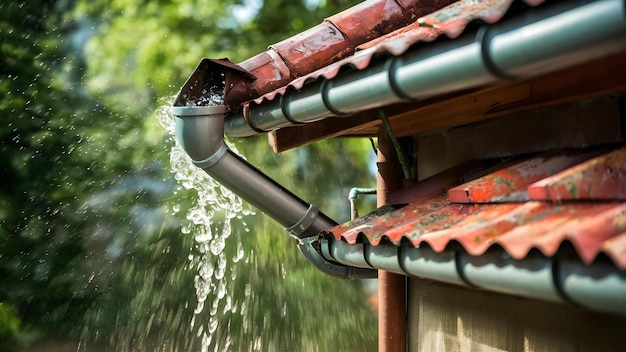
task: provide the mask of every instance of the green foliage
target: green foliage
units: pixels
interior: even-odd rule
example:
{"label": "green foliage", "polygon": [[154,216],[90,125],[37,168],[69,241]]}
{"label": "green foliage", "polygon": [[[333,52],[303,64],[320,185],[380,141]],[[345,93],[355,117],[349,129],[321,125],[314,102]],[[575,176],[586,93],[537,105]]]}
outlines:
{"label": "green foliage", "polygon": [[[190,245],[187,238],[178,236],[176,219],[162,221],[165,210],[162,206],[174,186],[174,180],[164,182],[164,163],[152,161],[166,156],[165,152],[151,154],[150,143],[141,143],[144,120],[142,116],[127,117],[112,113],[83,88],[83,56],[71,40],[77,24],[66,19],[70,9],[52,1],[41,4],[34,2],[0,4],[0,30],[3,38],[0,71],[0,110],[9,122],[0,126],[0,156],[4,162],[0,167],[3,179],[0,188],[0,301],[11,302],[25,326],[32,326],[48,337],[78,338],[83,333],[82,326],[89,326],[88,334],[110,335],[116,328],[114,321],[141,304],[135,302],[147,297],[155,298],[167,296],[161,291],[172,287],[163,284],[151,291],[147,282],[129,286],[130,277],[121,276],[138,274],[149,270],[144,266],[134,272],[138,260],[151,260],[167,274],[158,278],[165,279],[184,270]],[[145,315],[125,321],[137,323],[147,322]],[[182,286],[194,277],[182,275],[178,281]],[[176,297],[176,309],[180,309],[180,301],[185,295]],[[111,319],[100,314],[104,306]],[[167,253],[154,260],[154,256],[167,249]],[[160,301],[155,306],[168,308],[167,304]]]}
{"label": "green foliage", "polygon": [[[321,1],[315,8],[300,1],[265,1],[250,22],[236,22],[230,14],[250,3],[239,0],[144,1],[140,0],[53,1],[0,4],[0,111],[8,122],[0,126],[0,170],[3,180],[0,184],[0,303],[0,326],[3,343],[26,327],[46,337],[81,341],[81,346],[102,346],[104,350],[199,350],[200,344],[189,329],[196,301],[193,286],[197,269],[187,257],[198,252],[191,235],[180,234],[187,208],[191,207],[196,195],[177,186],[168,168],[169,139],[155,118],[157,108],[167,102],[203,57],[227,57],[239,62],[261,51],[270,44],[298,33],[356,2],[347,0]],[[246,257],[230,273],[237,278],[228,284],[239,310],[223,317],[213,341],[223,343],[230,338],[232,350],[252,349],[251,343],[258,340],[266,350],[366,350],[374,347],[376,323],[361,284],[325,277],[302,258],[292,240],[273,221],[260,214],[233,221],[233,233],[224,250],[231,259],[241,241]],[[297,194],[321,207],[326,213],[342,221],[348,218],[347,191],[354,186],[372,186],[373,179],[366,171],[370,150],[367,141],[333,140],[275,155],[266,147],[264,138],[252,138],[235,142],[251,162]],[[209,321],[205,311],[196,316],[197,321]],[[343,173],[334,172],[340,164]]]}
{"label": "green foliage", "polygon": [[15,308],[9,304],[0,302],[0,339],[3,343],[3,348],[11,350],[17,350],[20,346],[19,336],[21,323]]}
{"label": "green foliage", "polygon": [[79,219],[80,203],[72,187],[91,184],[83,175],[94,161],[78,158],[82,135],[81,121],[70,124],[69,120],[91,107],[88,103],[79,102],[79,97],[63,89],[55,73],[62,72],[63,43],[53,38],[60,34],[48,29],[62,21],[50,3],[11,3],[1,5],[0,30],[3,36],[0,75],[0,109],[9,122],[0,126],[0,158],[7,161],[0,166],[4,181],[0,185],[0,250],[3,260],[0,269],[0,301],[13,302],[26,324],[54,324],[56,332],[65,333],[71,328],[67,322],[81,314],[77,311],[85,308],[94,297],[76,278],[86,274],[81,265],[75,265],[81,258],[83,223]]}
{"label": "green foliage", "polygon": [[290,35],[302,32],[316,24],[320,23],[324,18],[331,16],[357,3],[359,1],[340,0],[318,1],[316,7],[307,4],[312,3],[305,1],[275,0],[273,1],[264,1],[263,5],[257,15],[253,24],[253,29],[262,39],[266,43],[271,44],[287,38],[286,34]]}

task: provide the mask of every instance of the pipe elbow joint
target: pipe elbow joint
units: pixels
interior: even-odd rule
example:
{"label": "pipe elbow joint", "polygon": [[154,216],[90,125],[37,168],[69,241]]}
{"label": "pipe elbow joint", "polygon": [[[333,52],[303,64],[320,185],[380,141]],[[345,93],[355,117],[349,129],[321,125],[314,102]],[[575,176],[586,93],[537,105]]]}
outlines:
{"label": "pipe elbow joint", "polygon": [[181,146],[197,166],[202,167],[206,167],[207,161],[214,159],[216,154],[224,154],[220,151],[225,150],[224,137],[224,117],[228,110],[226,106],[222,105],[215,106],[173,106],[171,110],[176,119],[176,132],[177,138]]}
{"label": "pipe elbow joint", "polygon": [[342,279],[351,280],[370,279],[377,278],[378,272],[374,269],[360,268],[343,265],[329,260],[324,257],[318,243],[318,237],[316,236],[306,238],[298,239],[298,248],[307,260],[317,268],[317,269],[330,276]]}

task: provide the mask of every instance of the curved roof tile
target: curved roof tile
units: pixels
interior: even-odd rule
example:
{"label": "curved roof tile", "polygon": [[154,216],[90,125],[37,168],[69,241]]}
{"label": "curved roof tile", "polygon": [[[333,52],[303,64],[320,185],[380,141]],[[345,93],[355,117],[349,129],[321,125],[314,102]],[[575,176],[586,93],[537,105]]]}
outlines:
{"label": "curved roof tile", "polygon": [[328,18],[318,25],[308,30],[270,46],[266,52],[257,55],[238,64],[259,78],[253,82],[242,81],[233,83],[233,87],[226,99],[227,103],[233,107],[266,94],[278,88],[286,86],[293,80],[354,54],[359,45],[403,27],[432,12],[454,2],[453,0],[417,0],[407,1],[385,0],[371,0],[362,3]]}
{"label": "curved roof tile", "polygon": [[[441,252],[454,243],[460,244],[469,255],[481,255],[494,245],[500,246],[514,259],[523,259],[534,248],[548,257],[554,256],[566,240],[572,245],[583,262],[589,264],[601,253],[605,253],[621,269],[626,269],[626,198],[623,188],[626,183],[626,163],[621,162],[626,156],[626,146],[609,152],[597,153],[566,151],[556,155],[552,151],[510,165],[506,165],[477,180],[468,182],[447,192],[436,191],[397,210],[384,211],[331,228],[326,234],[352,244],[364,239],[376,247],[384,240],[399,245],[406,240],[416,247],[427,245],[437,252]],[[559,180],[564,188],[583,188],[589,184],[602,184],[602,193],[576,193],[578,197],[562,198],[535,198],[529,190],[553,179]],[[469,198],[461,199],[462,203],[454,202],[455,189],[474,189],[478,185],[484,188],[488,203],[481,199],[478,203]],[[498,184],[504,184],[507,192],[525,192],[525,196],[514,199],[502,196]],[[611,182],[601,182],[608,175]],[[443,182],[450,183],[449,178],[442,178]],[[608,200],[606,194],[612,194]]]}
{"label": "curved roof tile", "polygon": [[[350,9],[330,18],[329,23],[320,25],[295,37],[270,47],[270,51],[275,49],[292,70],[289,74],[280,76],[280,83],[273,81],[278,75],[265,71],[272,71],[271,64],[255,68],[246,61],[239,65],[250,70],[256,75],[269,76],[270,81],[259,80],[256,87],[249,85],[249,89],[256,89],[254,94],[230,97],[233,104],[237,105],[247,102],[249,97],[257,95],[253,100],[258,104],[284,94],[289,89],[299,90],[309,81],[320,79],[332,79],[343,69],[350,67],[359,70],[367,68],[375,55],[382,53],[395,56],[401,55],[416,43],[433,41],[442,35],[452,38],[458,37],[471,22],[479,20],[489,23],[498,22],[509,10],[512,0],[488,0],[483,1],[463,0],[457,2],[445,1],[415,1],[412,8],[408,6],[395,16],[388,15],[398,11],[394,6],[378,1],[367,2]],[[335,27],[351,35],[357,32],[363,33],[352,40],[334,40]],[[534,6],[540,4],[544,0],[525,0],[527,4]],[[376,28],[375,21],[363,20],[383,18]],[[319,51],[310,51],[308,46],[319,46]],[[325,40],[320,32],[327,32]],[[364,27],[358,27],[364,23]]]}

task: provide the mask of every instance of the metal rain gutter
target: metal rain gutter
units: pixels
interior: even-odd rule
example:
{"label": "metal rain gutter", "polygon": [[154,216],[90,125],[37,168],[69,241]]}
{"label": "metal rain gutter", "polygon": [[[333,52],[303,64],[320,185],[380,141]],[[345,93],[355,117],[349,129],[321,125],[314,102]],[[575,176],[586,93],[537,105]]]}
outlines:
{"label": "metal rain gutter", "polygon": [[559,70],[622,51],[626,48],[626,3],[622,0],[602,0],[583,3],[579,1],[570,1],[529,11],[528,15],[501,21],[494,25],[484,25],[475,34],[456,39],[420,46],[399,56],[394,56],[360,71],[356,70],[341,73],[331,80],[319,80],[298,90],[288,89],[284,95],[261,104],[251,104],[228,116],[225,123],[226,133],[232,137],[243,137],[284,127],[317,121],[331,117],[341,117],[379,107],[398,103],[423,100],[438,95],[505,81],[526,79]]}
{"label": "metal rain gutter", "polygon": [[416,248],[409,244],[398,245],[384,244],[373,246],[367,243],[349,244],[331,237],[322,239],[322,252],[325,258],[344,264],[364,268],[374,268],[399,274],[496,292],[561,303],[567,303],[588,309],[614,314],[626,315],[626,272],[620,270],[609,262],[597,261],[588,266],[575,259],[550,258],[534,253],[521,260],[512,259],[504,250],[495,248],[480,256],[472,256],[462,251],[446,250],[439,253],[426,246]]}
{"label": "metal rain gutter", "polygon": [[[201,106],[191,105],[197,102],[206,102],[205,93],[225,90],[222,83],[222,87],[216,86],[214,82],[204,80],[207,76],[196,71],[182,88],[171,110],[176,120],[176,133],[179,142],[195,164],[216,180],[246,201],[271,217],[284,226],[291,236],[297,239],[298,246],[303,254],[315,267],[332,276],[347,279],[374,278],[378,272],[370,269],[359,269],[339,264],[332,260],[327,260],[321,255],[318,241],[320,232],[338,224],[313,206],[307,203],[271,179],[230,150],[224,142],[224,117],[228,110],[224,105]],[[229,72],[227,67],[217,65],[227,71],[216,76],[223,77]]]}

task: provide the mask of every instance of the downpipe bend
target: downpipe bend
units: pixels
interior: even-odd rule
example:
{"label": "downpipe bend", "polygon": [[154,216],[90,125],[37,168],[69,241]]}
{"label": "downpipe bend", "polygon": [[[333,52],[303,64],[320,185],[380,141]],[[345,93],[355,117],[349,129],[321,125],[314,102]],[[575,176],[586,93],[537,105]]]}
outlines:
{"label": "downpipe bend", "polygon": [[326,259],[321,250],[319,236],[314,236],[312,237],[298,239],[298,247],[301,252],[316,268],[329,275],[335,277],[349,280],[364,279],[372,279],[378,277],[378,270],[348,266],[332,261]]}
{"label": "downpipe bend", "polygon": [[229,109],[223,105],[214,106],[172,106],[171,111],[176,121],[176,133],[178,141],[197,167],[201,168],[210,176],[237,195],[281,224],[289,234],[297,240],[298,247],[304,256],[318,269],[331,276],[346,279],[359,279],[376,277],[378,271],[371,269],[362,269],[349,267],[327,259],[321,254],[318,233],[338,224],[313,206],[307,203],[260,171],[230,150],[224,142],[224,118]]}

